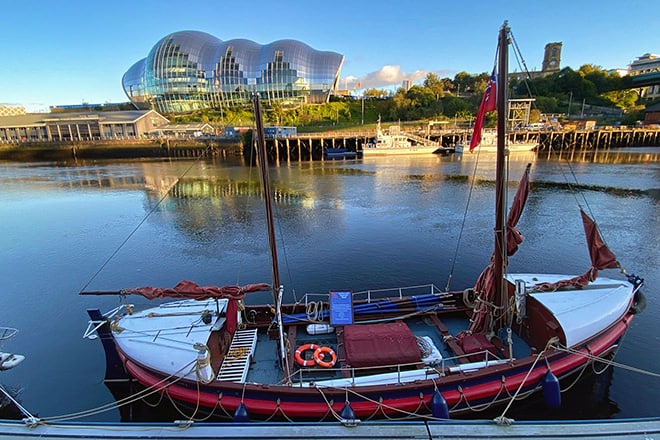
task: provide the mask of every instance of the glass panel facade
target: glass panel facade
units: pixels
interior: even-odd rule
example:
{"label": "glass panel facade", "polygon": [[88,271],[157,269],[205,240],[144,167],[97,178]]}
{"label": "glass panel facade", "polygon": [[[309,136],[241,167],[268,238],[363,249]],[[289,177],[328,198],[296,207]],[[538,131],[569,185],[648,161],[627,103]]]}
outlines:
{"label": "glass panel facade", "polygon": [[165,36],[153,47],[147,56],[130,67],[121,80],[127,97],[140,108],[150,108],[162,113],[187,112],[200,109],[230,107],[247,104],[252,93],[259,93],[263,100],[280,102],[284,104],[313,103],[327,102],[330,94],[337,84],[344,57],[339,53],[318,51],[297,40],[281,40],[265,45],[260,45],[250,40],[238,39],[224,42],[209,34],[196,31],[182,31]]}

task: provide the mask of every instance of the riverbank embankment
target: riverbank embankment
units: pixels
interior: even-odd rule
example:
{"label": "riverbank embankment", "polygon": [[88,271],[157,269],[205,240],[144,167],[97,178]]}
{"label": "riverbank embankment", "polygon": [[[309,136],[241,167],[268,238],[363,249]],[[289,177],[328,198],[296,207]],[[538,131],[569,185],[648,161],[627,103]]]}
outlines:
{"label": "riverbank embankment", "polygon": [[194,158],[202,156],[215,156],[226,157],[240,155],[242,151],[242,145],[239,139],[211,139],[207,140],[187,139],[146,139],[144,140],[118,140],[59,142],[23,142],[0,145],[0,160],[27,161],[45,161],[79,159],[112,159],[135,158],[162,158],[166,157],[181,158]]}

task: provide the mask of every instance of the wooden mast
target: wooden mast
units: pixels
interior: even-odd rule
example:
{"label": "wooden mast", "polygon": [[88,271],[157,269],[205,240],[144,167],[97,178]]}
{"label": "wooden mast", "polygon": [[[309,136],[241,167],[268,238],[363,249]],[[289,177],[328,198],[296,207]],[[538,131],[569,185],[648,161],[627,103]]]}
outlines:
{"label": "wooden mast", "polygon": [[276,244],[274,228],[274,222],[268,163],[260,102],[259,96],[255,93],[253,96],[258,146],[257,151],[257,157],[264,197],[267,223],[269,244],[271,255],[273,288],[276,309],[279,306],[276,293],[280,286],[279,270]]}
{"label": "wooden mast", "polygon": [[283,291],[283,287],[280,282],[276,240],[274,228],[274,220],[272,204],[272,192],[270,186],[269,170],[259,95],[255,93],[252,98],[254,105],[258,146],[257,151],[257,157],[261,180],[265,205],[270,253],[271,257],[274,307],[279,336],[279,351],[281,364],[286,382],[290,384],[291,369],[288,360],[286,347],[284,341],[281,306]]}
{"label": "wooden mast", "polygon": [[498,57],[497,97],[497,142],[496,165],[496,203],[494,269],[495,290],[494,299],[496,306],[506,306],[506,300],[504,296],[506,292],[504,277],[506,244],[506,232],[505,228],[506,220],[506,180],[505,176],[506,170],[505,164],[507,127],[508,69],[508,39],[509,31],[508,22],[505,21],[500,30],[498,42]]}

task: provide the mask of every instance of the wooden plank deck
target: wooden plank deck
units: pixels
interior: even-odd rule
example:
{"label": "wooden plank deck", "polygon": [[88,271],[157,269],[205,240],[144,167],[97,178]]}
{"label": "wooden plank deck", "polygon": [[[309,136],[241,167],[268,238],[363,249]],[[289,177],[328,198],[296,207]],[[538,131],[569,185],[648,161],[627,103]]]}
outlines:
{"label": "wooden plank deck", "polygon": [[501,426],[489,421],[453,421],[444,423],[426,422],[365,422],[354,427],[346,427],[339,423],[200,423],[192,424],[170,423],[66,423],[27,425],[20,421],[0,421],[0,440],[30,439],[153,439],[273,439],[277,438],[298,439],[320,438],[329,439],[483,439],[505,438],[510,439],[533,439],[546,440],[576,438],[583,440],[624,439],[660,439],[660,417],[648,419],[634,419],[582,421],[515,422],[511,425]]}

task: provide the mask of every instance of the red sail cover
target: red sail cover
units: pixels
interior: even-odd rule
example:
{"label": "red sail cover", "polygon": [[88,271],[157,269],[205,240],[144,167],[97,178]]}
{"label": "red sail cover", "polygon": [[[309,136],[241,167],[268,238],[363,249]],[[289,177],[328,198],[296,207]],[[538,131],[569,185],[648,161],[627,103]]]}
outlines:
{"label": "red sail cover", "polygon": [[[484,333],[488,331],[490,319],[490,305],[494,303],[495,284],[494,259],[494,254],[489,264],[482,272],[478,278],[474,288],[480,300],[476,306],[477,310],[472,319],[467,334],[473,334]],[[523,242],[524,237],[516,227],[523,211],[529,194],[529,175],[531,164],[528,164],[522,178],[521,179],[509,212],[506,225],[507,235],[507,256],[511,256],[518,250],[519,244]]]}
{"label": "red sail cover", "polygon": [[576,287],[582,287],[587,285],[596,279],[599,270],[619,268],[620,265],[612,251],[607,247],[602,238],[594,221],[581,209],[580,210],[591,261],[591,266],[587,272],[582,275],[569,279],[559,281],[555,283],[540,283],[532,287],[537,291],[550,291],[569,286]]}
{"label": "red sail cover", "polygon": [[238,300],[242,299],[246,293],[265,290],[270,290],[270,285],[264,283],[254,284],[250,284],[243,286],[225,286],[221,287],[215,286],[200,286],[192,281],[182,280],[175,287],[171,288],[143,287],[139,288],[125,289],[120,292],[123,294],[130,294],[141,295],[149,299],[164,298],[185,298],[201,300],[212,298],[224,298]]}
{"label": "red sail cover", "polygon": [[344,343],[347,364],[354,368],[374,366],[384,366],[419,362],[421,358],[421,352],[417,344],[415,336],[406,324],[402,322],[391,322],[393,323],[354,325],[345,326],[343,331]]}

